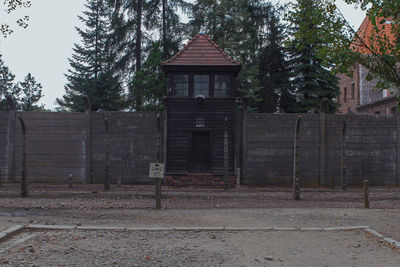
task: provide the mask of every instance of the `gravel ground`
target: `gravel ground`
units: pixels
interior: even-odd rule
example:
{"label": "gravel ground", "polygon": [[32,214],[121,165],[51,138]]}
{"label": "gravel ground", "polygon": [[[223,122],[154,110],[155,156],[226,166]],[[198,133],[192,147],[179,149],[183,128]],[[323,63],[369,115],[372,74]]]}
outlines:
{"label": "gravel ground", "polygon": [[[207,189],[163,187],[162,204],[163,208],[178,209],[211,208],[361,208],[363,204],[363,193],[361,188],[356,188],[345,191],[337,189],[301,189],[301,201],[294,201],[291,190],[287,188],[270,188],[248,187],[243,186],[238,189],[223,190],[219,189]],[[25,199],[19,198],[19,184],[3,184],[0,188],[0,208],[19,209],[23,208],[32,209],[73,209],[82,210],[115,209],[154,208],[154,186],[124,186],[120,188],[113,186],[111,192],[104,192],[102,185],[80,185],[68,190],[67,186],[40,184],[29,185],[29,197]],[[400,208],[400,187],[388,188],[370,188],[370,196],[371,208],[385,209]]]}
{"label": "gravel ground", "polygon": [[[153,186],[124,186],[120,188],[113,186],[111,192],[104,192],[101,185],[81,185],[68,190],[67,186],[53,185],[29,185],[29,197],[25,199],[19,198],[19,188],[17,184],[2,184],[0,188],[0,230],[19,224],[35,223],[39,224],[155,227],[159,226],[180,227],[324,227],[366,225],[388,237],[400,241],[400,188],[370,188],[371,209],[362,209],[362,190],[358,188],[343,191],[335,189],[302,189],[300,202],[292,200],[291,190],[286,188],[262,188],[244,187],[228,190],[163,187],[162,210],[154,210]],[[0,266],[13,266],[90,266],[96,265],[111,266],[195,266],[214,265],[231,266],[348,266],[399,266],[399,251],[385,247],[376,240],[358,232],[254,232],[250,231],[236,232],[167,232],[63,231],[36,232],[36,236],[24,236],[31,239],[20,244],[1,256]]]}
{"label": "gravel ground", "polygon": [[247,232],[222,231],[214,232],[195,231],[173,232],[84,231],[55,231],[51,232],[41,232],[35,237],[9,250],[6,255],[1,255],[0,263],[4,266],[398,266],[400,259],[399,254],[378,244],[367,238],[363,232],[355,231],[320,232],[296,232],[292,231],[284,232],[251,231]]}

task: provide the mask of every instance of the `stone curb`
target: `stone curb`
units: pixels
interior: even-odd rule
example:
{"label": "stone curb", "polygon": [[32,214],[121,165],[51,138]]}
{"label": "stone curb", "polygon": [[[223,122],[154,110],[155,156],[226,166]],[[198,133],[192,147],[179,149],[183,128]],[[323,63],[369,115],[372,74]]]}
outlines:
{"label": "stone curb", "polygon": [[189,227],[181,226],[183,227],[135,227],[133,226],[129,227],[107,226],[77,226],[55,225],[30,224],[26,226],[27,229],[40,230],[110,230],[114,230],[141,231],[326,231],[349,230],[364,230],[368,229],[373,234],[375,235],[380,234],[372,230],[367,226],[350,226],[328,227],[323,228],[321,227],[310,227],[306,228],[288,227],[234,227],[236,226],[228,227],[203,227],[199,226]]}
{"label": "stone curb", "polygon": [[364,229],[365,231],[375,236],[380,239],[384,239],[384,236],[376,231],[372,229],[368,228]]}
{"label": "stone curb", "polygon": [[400,242],[397,241],[390,238],[383,238],[383,240],[389,243],[394,246],[395,246],[400,249]]}
{"label": "stone curb", "polygon": [[77,230],[101,230],[116,231],[120,231],[128,229],[126,227],[122,227],[106,226],[78,226],[74,228]]}
{"label": "stone curb", "polygon": [[366,226],[350,226],[328,227],[310,227],[306,228],[286,227],[127,227],[105,226],[84,226],[52,225],[31,224],[27,225],[16,225],[4,231],[0,232],[0,242],[5,240],[25,229],[38,230],[99,230],[122,231],[329,231],[352,230],[363,230],[382,240],[383,240],[400,249],[400,242],[390,238],[385,237],[380,233]]}
{"label": "stone curb", "polygon": [[338,227],[326,227],[322,229],[325,231],[329,231],[346,230],[363,230],[370,227],[366,226],[340,226]]}
{"label": "stone curb", "polygon": [[367,226],[364,230],[364,231],[369,233],[382,240],[385,241],[399,249],[400,249],[400,242],[397,241],[391,238],[384,237],[384,235],[368,227]]}
{"label": "stone curb", "polygon": [[8,229],[1,232],[0,233],[0,242],[1,242],[7,239],[16,234],[25,229],[25,226],[23,225],[16,225]]}
{"label": "stone curb", "polygon": [[38,230],[72,230],[76,229],[76,226],[58,225],[48,225],[34,224],[30,224],[26,226],[27,229]]}

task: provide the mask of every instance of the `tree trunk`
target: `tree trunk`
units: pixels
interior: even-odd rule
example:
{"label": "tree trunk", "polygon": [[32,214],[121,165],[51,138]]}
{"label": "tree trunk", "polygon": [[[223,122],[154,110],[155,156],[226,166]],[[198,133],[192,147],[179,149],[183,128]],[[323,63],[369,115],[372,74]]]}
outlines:
{"label": "tree trunk", "polygon": [[168,0],[162,0],[162,37],[163,55],[163,59],[166,60],[168,56],[167,47],[166,25],[166,1]]}
{"label": "tree trunk", "polygon": [[[135,53],[136,61],[136,73],[139,73],[141,70],[141,46],[142,32],[141,28],[142,20],[142,0],[138,0],[136,15],[137,13],[136,32],[136,49]],[[137,88],[135,89],[139,91],[137,92],[136,93],[136,110],[141,110],[142,108],[142,98],[144,93],[143,88]]]}
{"label": "tree trunk", "polygon": [[99,36],[99,1],[97,1],[96,6],[96,22],[95,44],[95,81],[96,91],[98,91],[98,62],[99,46],[98,48]]}

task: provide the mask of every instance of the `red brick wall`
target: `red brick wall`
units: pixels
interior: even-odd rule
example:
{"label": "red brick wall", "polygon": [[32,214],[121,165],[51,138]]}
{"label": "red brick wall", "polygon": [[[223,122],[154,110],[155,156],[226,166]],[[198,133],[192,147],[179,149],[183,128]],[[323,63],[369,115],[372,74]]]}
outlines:
{"label": "red brick wall", "polygon": [[396,98],[391,98],[390,101],[381,101],[384,103],[377,105],[373,105],[360,107],[358,111],[358,113],[363,114],[372,114],[370,115],[379,114],[395,114],[398,106],[398,99]]}
{"label": "red brick wall", "polygon": [[[344,74],[339,74],[338,76],[339,80],[340,94],[338,103],[341,105],[339,108],[337,113],[341,114],[345,114],[351,109],[354,113],[358,113],[356,109],[360,102],[359,78],[358,67],[353,67],[353,77],[350,77]],[[354,92],[351,91],[354,90]]]}

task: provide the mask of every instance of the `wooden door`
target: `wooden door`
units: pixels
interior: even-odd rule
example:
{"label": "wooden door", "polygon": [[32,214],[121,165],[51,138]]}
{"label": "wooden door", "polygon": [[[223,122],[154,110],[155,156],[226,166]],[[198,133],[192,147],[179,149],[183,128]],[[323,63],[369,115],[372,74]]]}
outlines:
{"label": "wooden door", "polygon": [[209,172],[211,168],[210,169],[211,157],[211,139],[210,132],[206,131],[193,131],[191,137],[191,161],[190,159],[191,165],[191,171],[196,172]]}

